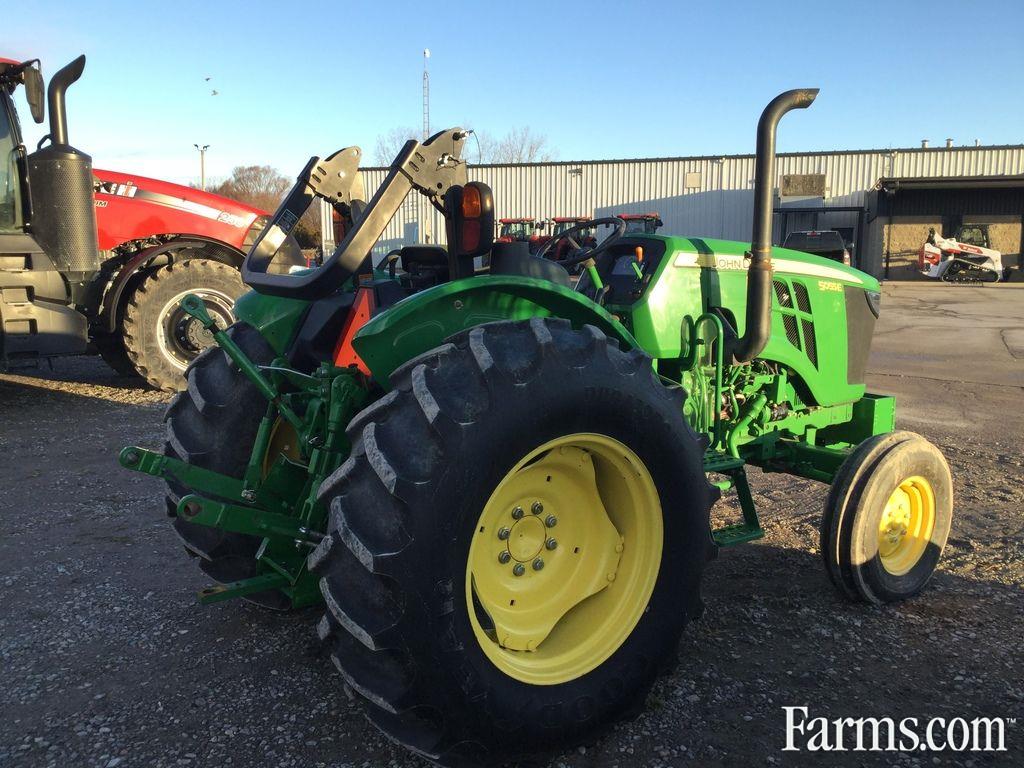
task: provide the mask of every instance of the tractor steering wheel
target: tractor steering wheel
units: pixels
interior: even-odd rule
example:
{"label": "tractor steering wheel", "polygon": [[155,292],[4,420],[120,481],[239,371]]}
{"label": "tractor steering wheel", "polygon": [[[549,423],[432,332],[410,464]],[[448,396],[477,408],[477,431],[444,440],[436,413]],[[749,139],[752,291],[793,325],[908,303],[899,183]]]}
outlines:
{"label": "tractor steering wheel", "polygon": [[[605,251],[622,237],[626,228],[626,222],[618,217],[605,217],[582,222],[575,225],[556,236],[552,236],[549,240],[542,245],[534,256],[538,258],[545,258],[547,253],[562,239],[566,239],[577,253],[573,255],[555,262],[567,268],[573,267],[591,258],[595,258]],[[615,230],[610,234],[598,245],[592,248],[584,248],[573,236],[587,229],[595,229],[600,226],[614,226]]]}

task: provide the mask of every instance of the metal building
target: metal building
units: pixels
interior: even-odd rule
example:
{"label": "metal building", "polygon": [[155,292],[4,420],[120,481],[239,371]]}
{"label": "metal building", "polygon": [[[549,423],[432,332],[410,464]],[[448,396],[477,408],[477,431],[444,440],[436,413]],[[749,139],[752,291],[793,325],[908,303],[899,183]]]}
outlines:
{"label": "metal building", "polygon": [[[753,205],[754,155],[716,156],[469,166],[469,179],[486,182],[495,192],[496,217],[533,217],[543,220],[558,216],[599,216],[657,211],[665,223],[660,232],[741,240],[749,240]],[[885,265],[882,237],[872,237],[879,211],[868,204],[881,179],[997,177],[1024,174],[1024,145],[1011,145],[788,153],[779,154],[775,238],[779,243],[789,231],[816,228],[841,229],[854,244],[855,265],[881,276]],[[444,243],[443,219],[421,195],[409,197],[373,251],[380,254],[403,245],[427,242]],[[362,168],[365,191],[369,198],[383,181],[386,168]],[[323,226],[325,253],[334,248],[330,226]],[[324,207],[325,224],[329,223],[329,209]]]}

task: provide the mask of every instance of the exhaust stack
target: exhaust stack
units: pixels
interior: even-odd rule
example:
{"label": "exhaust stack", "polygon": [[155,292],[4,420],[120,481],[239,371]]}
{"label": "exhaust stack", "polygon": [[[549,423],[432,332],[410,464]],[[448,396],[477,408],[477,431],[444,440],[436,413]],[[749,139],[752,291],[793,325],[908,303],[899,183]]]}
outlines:
{"label": "exhaust stack", "polygon": [[776,129],[781,118],[790,110],[807,108],[813,102],[819,89],[797,89],[784,92],[771,101],[763,111],[758,124],[757,134],[752,241],[747,279],[747,297],[745,334],[738,340],[732,354],[733,364],[751,361],[762,351],[770,336],[771,285],[772,281],[771,248],[775,162]]}
{"label": "exhaust stack", "polygon": [[57,72],[51,79],[48,88],[47,97],[50,114],[50,134],[52,145],[68,145],[66,108],[65,95],[68,87],[79,79],[83,73],[86,59],[84,54],[75,59]]}

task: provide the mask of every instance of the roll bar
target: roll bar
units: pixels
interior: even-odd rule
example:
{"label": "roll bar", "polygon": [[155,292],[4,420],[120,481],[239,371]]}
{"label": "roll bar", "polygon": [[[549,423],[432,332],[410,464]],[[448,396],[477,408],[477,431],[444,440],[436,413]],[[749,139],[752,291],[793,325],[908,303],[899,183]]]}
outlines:
{"label": "roll bar", "polygon": [[360,215],[354,217],[356,223],[322,266],[306,274],[291,275],[273,274],[267,271],[276,252],[315,198],[319,198],[358,209],[360,201],[352,195],[361,153],[358,147],[343,149],[323,161],[314,157],[307,164],[271,221],[259,236],[243,262],[242,275],[244,281],[259,293],[309,300],[322,298],[336,291],[340,285],[363,268],[373,247],[410,192],[416,190],[428,197],[436,208],[442,211],[444,194],[453,186],[467,183],[467,172],[461,154],[468,133],[460,127],[436,133],[423,143],[413,140],[407,141],[389,168],[386,178]]}

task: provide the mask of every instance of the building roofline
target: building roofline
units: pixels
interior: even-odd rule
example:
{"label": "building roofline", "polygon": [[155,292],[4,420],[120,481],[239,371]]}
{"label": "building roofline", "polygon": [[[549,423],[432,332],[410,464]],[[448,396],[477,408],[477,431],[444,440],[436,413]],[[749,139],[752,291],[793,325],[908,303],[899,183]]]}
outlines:
{"label": "building roofline", "polygon": [[874,188],[880,190],[884,188],[894,192],[903,189],[1006,188],[1024,188],[1024,174],[1013,174],[1011,175],[995,175],[940,177],[881,177],[876,183]]}
{"label": "building roofline", "polygon": [[[470,168],[530,168],[550,166],[571,166],[571,167],[628,163],[684,162],[750,159],[756,157],[752,152],[739,154],[725,154],[604,159],[590,160],[556,160],[540,162],[518,163],[485,163],[479,164],[469,163]],[[1024,144],[1004,144],[975,146],[887,148],[841,150],[825,150],[801,152],[779,152],[776,157],[811,157],[861,155],[866,154],[883,155],[919,153],[939,153],[957,151],[977,152],[999,150],[1024,150]],[[372,166],[361,169],[369,171],[387,170],[387,166]]]}

